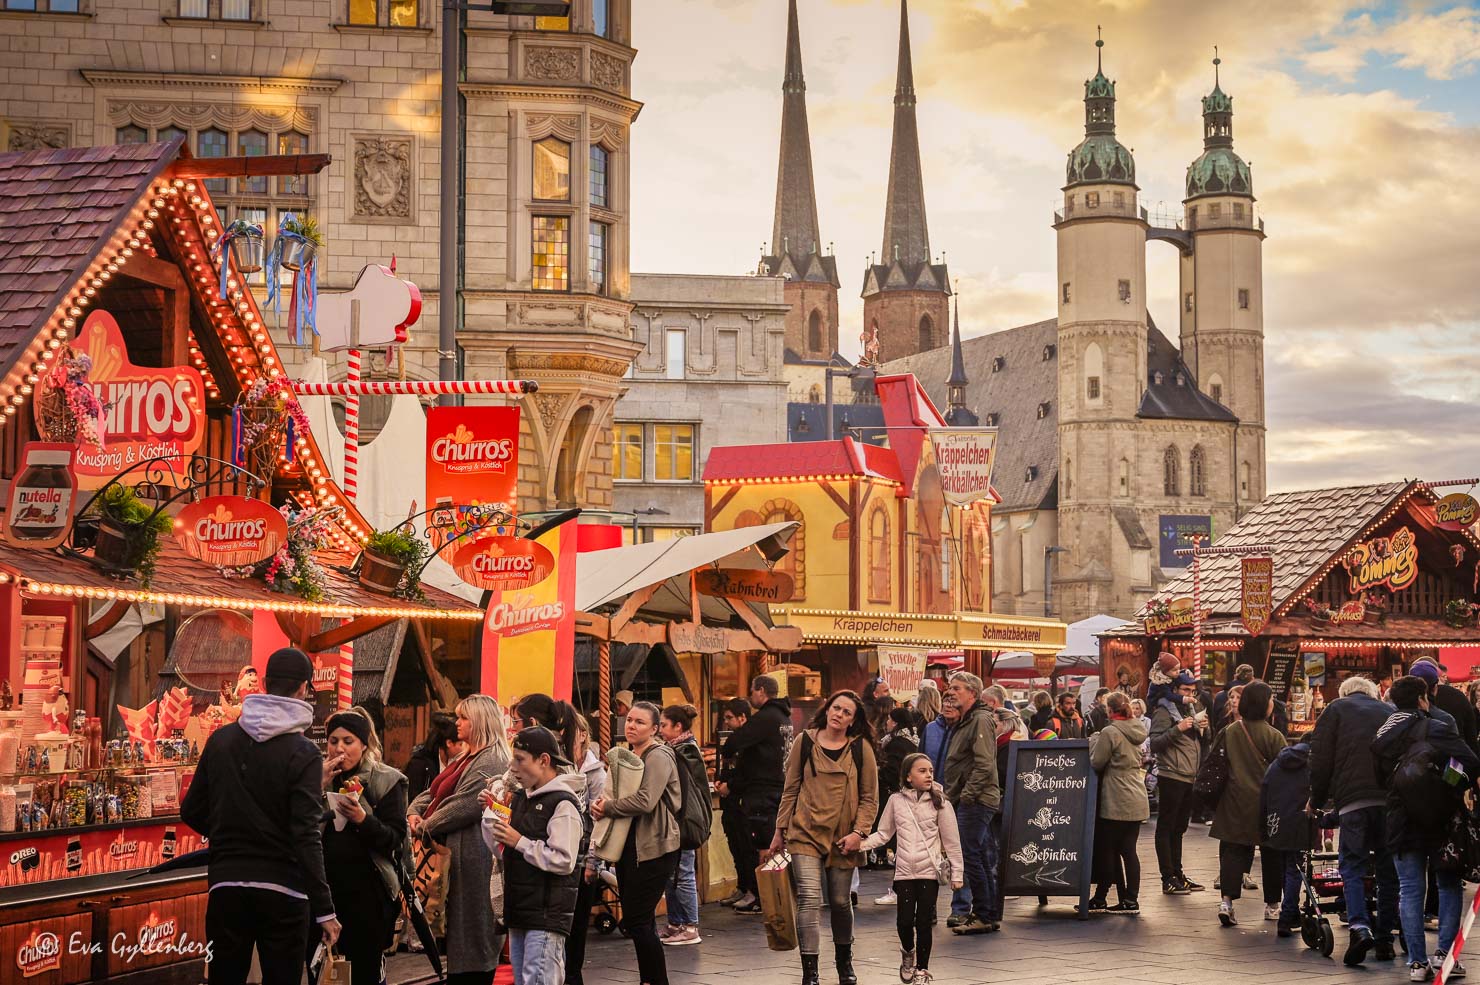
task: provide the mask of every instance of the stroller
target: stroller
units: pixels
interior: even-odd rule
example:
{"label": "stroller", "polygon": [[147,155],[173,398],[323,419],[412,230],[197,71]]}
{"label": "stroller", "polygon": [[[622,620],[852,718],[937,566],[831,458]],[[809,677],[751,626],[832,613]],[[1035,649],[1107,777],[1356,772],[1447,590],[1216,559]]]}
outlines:
{"label": "stroller", "polygon": [[[599,886],[596,903],[593,908],[595,929],[602,935],[609,935],[619,927],[619,918],[621,901],[616,874],[609,866],[603,865],[596,870]],[[622,936],[628,936],[624,930]]]}
{"label": "stroller", "polygon": [[[1308,948],[1320,951],[1324,957],[1331,957],[1336,939],[1329,916],[1344,917],[1346,909],[1344,883],[1337,865],[1339,858],[1334,833],[1339,826],[1338,814],[1329,811],[1318,818],[1315,824],[1320,848],[1302,853],[1302,877],[1301,938]],[[1369,910],[1375,907],[1370,899],[1373,887],[1369,884],[1365,887],[1369,897]]]}

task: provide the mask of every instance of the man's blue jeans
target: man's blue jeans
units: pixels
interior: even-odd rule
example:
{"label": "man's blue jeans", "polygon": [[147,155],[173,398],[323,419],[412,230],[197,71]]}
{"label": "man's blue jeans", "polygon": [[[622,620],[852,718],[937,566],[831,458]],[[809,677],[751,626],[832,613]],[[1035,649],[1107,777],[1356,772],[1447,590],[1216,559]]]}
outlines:
{"label": "man's blue jeans", "polygon": [[[1400,889],[1399,912],[1409,964],[1426,960],[1425,918],[1424,909],[1428,852],[1421,850],[1409,850],[1397,853],[1394,859]],[[1437,871],[1433,874],[1438,887],[1439,905],[1438,951],[1447,953],[1457,934],[1462,910],[1462,886],[1460,874],[1455,871]]]}
{"label": "man's blue jeans", "polygon": [[550,931],[513,929],[509,935],[510,957],[515,985],[563,985],[565,974],[566,935]]}
{"label": "man's blue jeans", "polygon": [[[1342,878],[1349,926],[1353,929],[1365,927],[1378,939],[1387,939],[1398,926],[1398,878],[1391,854],[1386,847],[1384,807],[1374,806],[1343,812],[1339,821],[1339,870]],[[1375,859],[1376,914],[1369,914],[1365,879],[1372,869]]]}
{"label": "man's blue jeans", "polygon": [[984,921],[1000,920],[1000,914],[991,913],[992,900],[996,899],[995,887],[997,880],[997,849],[991,830],[991,823],[996,811],[983,805],[967,803],[957,806],[956,813],[963,855],[965,883],[971,894],[971,909],[978,918]]}
{"label": "man's blue jeans", "polygon": [[697,926],[699,922],[699,906],[696,881],[696,850],[686,850],[679,853],[679,862],[667,885],[665,893],[668,924],[675,926]]}

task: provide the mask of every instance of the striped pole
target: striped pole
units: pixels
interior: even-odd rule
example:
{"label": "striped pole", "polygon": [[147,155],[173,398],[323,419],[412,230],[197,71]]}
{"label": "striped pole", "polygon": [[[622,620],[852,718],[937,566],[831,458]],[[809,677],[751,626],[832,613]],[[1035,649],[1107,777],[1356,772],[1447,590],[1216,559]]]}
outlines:
{"label": "striped pole", "polygon": [[337,681],[337,706],[340,711],[350,708],[353,704],[353,643],[341,646],[339,652],[339,671]]}
{"label": "striped pole", "polygon": [[598,643],[598,738],[603,755],[612,745],[611,696],[611,672],[610,641],[601,639]]}
{"label": "striped pole", "polygon": [[345,420],[344,479],[343,489],[348,499],[353,503],[357,499],[358,468],[360,391],[353,385],[361,383],[361,350],[357,348],[348,349],[347,384],[352,385],[346,393]]}
{"label": "striped pole", "polygon": [[1474,896],[1453,943],[1445,959],[1434,980],[1435,985],[1446,985],[1462,950],[1468,935],[1474,924],[1477,915],[1480,911],[1480,889]]}
{"label": "striped pole", "polygon": [[524,394],[537,392],[538,384],[534,381],[506,380],[443,381],[359,381],[357,376],[355,381],[316,383],[298,381],[292,382],[292,388],[298,396],[309,396],[420,395],[445,395]]}

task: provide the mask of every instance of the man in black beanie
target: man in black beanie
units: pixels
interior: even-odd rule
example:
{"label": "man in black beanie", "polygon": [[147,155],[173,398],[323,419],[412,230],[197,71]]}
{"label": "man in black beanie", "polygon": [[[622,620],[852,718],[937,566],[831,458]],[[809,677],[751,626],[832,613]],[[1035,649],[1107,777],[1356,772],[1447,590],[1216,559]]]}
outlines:
{"label": "man in black beanie", "polygon": [[311,697],[312,661],[301,649],[283,648],[269,656],[264,677],[265,693],[246,696],[239,721],[216,730],[206,743],[181,810],[182,820],[210,840],[209,889],[206,928],[213,954],[208,969],[209,985],[245,985],[255,946],[262,973],[262,985],[299,985],[309,947],[309,927],[316,922],[325,942],[332,945],[340,932],[325,874],[321,837],[323,762],[315,746],[303,733],[313,722]]}

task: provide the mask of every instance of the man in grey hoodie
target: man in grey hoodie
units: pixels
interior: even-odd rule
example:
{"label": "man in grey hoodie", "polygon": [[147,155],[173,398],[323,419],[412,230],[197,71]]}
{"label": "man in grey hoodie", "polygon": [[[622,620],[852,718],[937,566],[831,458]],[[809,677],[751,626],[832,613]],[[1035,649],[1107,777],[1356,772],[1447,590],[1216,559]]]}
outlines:
{"label": "man in grey hoodie", "polygon": [[321,839],[323,760],[304,732],[313,722],[313,706],[307,701],[314,665],[300,649],[282,648],[268,657],[263,693],[246,696],[239,721],[216,730],[206,744],[180,812],[183,821],[210,840],[206,937],[212,942],[211,985],[245,985],[254,947],[258,952],[263,985],[299,985],[308,951],[310,922],[317,922],[324,942],[332,946],[340,932],[325,874]]}

